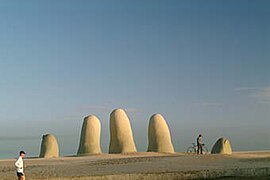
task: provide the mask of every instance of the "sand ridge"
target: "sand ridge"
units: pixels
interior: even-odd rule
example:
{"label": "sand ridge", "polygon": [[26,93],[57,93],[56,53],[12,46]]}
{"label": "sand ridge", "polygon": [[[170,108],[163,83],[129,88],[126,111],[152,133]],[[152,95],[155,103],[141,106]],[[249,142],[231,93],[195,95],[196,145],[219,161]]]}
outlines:
{"label": "sand ridge", "polygon": [[[89,156],[75,157],[66,157],[51,159],[25,159],[26,168],[25,171],[28,179],[83,179],[152,179],[185,179],[210,178],[232,176],[238,175],[239,176],[259,177],[266,176],[270,177],[270,152],[239,152],[232,155],[210,155],[187,155],[184,153],[167,154],[163,153],[138,153],[116,154],[105,154]],[[15,175],[14,160],[0,160],[0,173],[1,179],[5,180],[14,179]]]}

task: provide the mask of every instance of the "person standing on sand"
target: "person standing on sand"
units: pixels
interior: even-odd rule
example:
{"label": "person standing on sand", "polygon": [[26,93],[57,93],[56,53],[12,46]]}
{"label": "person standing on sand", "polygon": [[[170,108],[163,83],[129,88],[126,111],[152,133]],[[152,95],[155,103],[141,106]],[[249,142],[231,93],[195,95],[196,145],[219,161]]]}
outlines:
{"label": "person standing on sand", "polygon": [[203,151],[203,147],[202,134],[199,134],[198,138],[197,136],[197,154],[203,154],[202,151]]}
{"label": "person standing on sand", "polygon": [[24,168],[23,158],[24,158],[26,153],[24,151],[20,151],[19,156],[19,157],[15,163],[16,170],[17,174],[18,180],[25,180]]}

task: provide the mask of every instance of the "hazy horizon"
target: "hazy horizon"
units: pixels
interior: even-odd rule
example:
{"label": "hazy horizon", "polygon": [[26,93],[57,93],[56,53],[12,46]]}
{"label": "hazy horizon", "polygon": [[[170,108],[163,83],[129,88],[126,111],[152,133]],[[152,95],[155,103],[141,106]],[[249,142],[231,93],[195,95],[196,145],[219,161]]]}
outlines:
{"label": "hazy horizon", "polygon": [[136,143],[139,151],[145,151],[147,147],[147,129],[149,117],[155,113],[162,113],[169,126],[176,151],[185,151],[201,132],[204,136],[204,140],[210,150],[216,139],[222,136],[227,137],[231,142],[234,150],[270,150],[270,48],[269,44],[270,38],[270,1],[228,0],[208,0],[132,1],[107,1],[57,0],[37,1],[31,0],[24,2],[17,0],[11,1],[5,0],[0,5],[0,65],[1,71],[0,92],[0,158],[16,157],[20,149],[27,151],[29,156],[38,156],[42,134],[52,133],[57,137],[62,155],[76,154],[83,118],[88,115],[93,114],[98,116],[102,125],[101,143],[103,152],[108,152],[109,138],[109,115],[113,109],[121,107],[126,110],[131,122]]}

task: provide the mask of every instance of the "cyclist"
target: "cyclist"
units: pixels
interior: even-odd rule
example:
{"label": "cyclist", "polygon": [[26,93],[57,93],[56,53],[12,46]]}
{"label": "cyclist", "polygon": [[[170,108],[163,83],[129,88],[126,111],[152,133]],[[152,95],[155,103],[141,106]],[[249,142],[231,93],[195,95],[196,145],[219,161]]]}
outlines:
{"label": "cyclist", "polygon": [[197,137],[197,148],[198,146],[197,150],[197,154],[203,154],[203,143],[202,136],[203,138],[202,134],[198,134],[200,135]]}

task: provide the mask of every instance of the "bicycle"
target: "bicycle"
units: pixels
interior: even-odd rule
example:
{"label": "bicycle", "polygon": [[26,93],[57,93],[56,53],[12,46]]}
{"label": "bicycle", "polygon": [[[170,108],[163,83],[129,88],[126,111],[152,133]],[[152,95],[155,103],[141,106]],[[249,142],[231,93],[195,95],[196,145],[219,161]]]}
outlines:
{"label": "bicycle", "polygon": [[[192,147],[191,145],[187,150],[187,153],[190,154],[196,154],[197,152],[198,146],[194,143],[192,143]],[[208,149],[207,148],[205,145],[206,144],[202,144],[202,154],[207,154],[208,153]]]}

